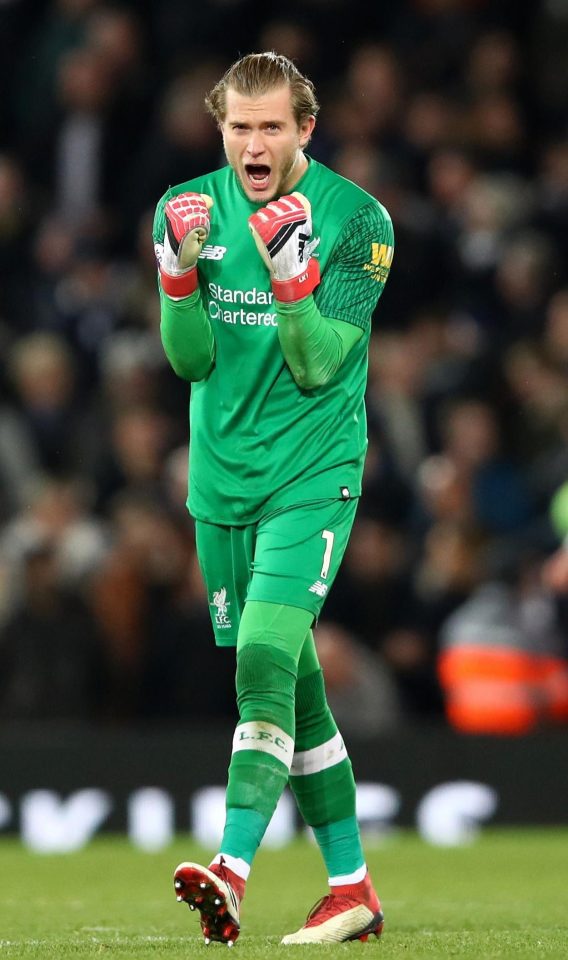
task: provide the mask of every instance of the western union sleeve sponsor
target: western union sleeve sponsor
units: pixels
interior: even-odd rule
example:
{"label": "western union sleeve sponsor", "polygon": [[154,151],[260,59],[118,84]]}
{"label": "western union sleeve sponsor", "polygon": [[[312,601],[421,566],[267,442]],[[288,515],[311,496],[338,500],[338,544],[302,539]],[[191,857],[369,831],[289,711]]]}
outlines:
{"label": "western union sleeve sponsor", "polygon": [[388,277],[394,254],[394,247],[383,243],[373,242],[371,245],[371,260],[363,265],[363,269],[371,274],[372,278],[378,282],[385,283]]}

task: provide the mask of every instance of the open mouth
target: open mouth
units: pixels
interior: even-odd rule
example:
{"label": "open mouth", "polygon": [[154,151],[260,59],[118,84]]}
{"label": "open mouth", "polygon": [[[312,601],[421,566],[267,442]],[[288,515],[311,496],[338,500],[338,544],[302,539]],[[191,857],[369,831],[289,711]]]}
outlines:
{"label": "open mouth", "polygon": [[246,164],[245,169],[247,181],[252,189],[260,192],[266,189],[270,180],[271,169],[268,165],[260,164]]}

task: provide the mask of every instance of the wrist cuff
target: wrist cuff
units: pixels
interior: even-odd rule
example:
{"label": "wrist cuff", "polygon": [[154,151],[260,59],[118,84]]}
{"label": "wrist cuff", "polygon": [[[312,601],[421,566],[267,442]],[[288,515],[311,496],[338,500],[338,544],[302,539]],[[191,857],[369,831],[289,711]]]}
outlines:
{"label": "wrist cuff", "polygon": [[272,288],[275,298],[281,302],[293,302],[301,300],[310,295],[320,282],[320,272],[319,261],[314,258],[311,258],[305,271],[296,277],[288,280],[282,280],[272,279]]}
{"label": "wrist cuff", "polygon": [[177,276],[173,276],[160,269],[160,277],[162,290],[169,296],[178,299],[186,297],[192,294],[198,288],[198,274],[196,266]]}

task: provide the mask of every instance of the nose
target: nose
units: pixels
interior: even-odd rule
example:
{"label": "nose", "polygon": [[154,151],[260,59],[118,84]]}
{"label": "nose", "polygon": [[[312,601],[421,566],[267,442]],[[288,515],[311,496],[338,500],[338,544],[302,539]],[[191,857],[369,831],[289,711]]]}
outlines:
{"label": "nose", "polygon": [[250,157],[256,159],[263,154],[265,149],[261,133],[257,131],[251,131],[247,146],[247,152]]}

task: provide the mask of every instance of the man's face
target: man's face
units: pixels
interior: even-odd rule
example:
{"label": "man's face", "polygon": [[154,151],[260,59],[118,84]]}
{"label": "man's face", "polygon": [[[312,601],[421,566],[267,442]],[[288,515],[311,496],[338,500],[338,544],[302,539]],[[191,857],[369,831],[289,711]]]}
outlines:
{"label": "man's face", "polygon": [[226,95],[226,115],[222,125],[223,140],[227,159],[237,175],[248,198],[259,203],[265,203],[290,191],[303,173],[307,162],[302,149],[308,142],[315,124],[315,118],[310,117],[298,125],[293,113],[289,86],[283,85],[259,97],[244,96],[229,88]]}

